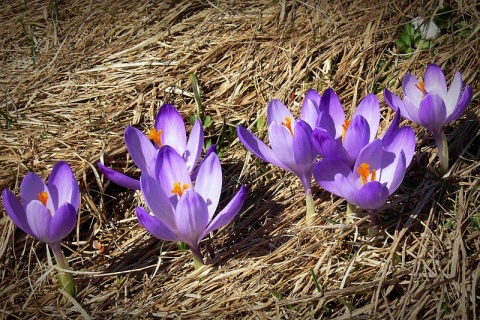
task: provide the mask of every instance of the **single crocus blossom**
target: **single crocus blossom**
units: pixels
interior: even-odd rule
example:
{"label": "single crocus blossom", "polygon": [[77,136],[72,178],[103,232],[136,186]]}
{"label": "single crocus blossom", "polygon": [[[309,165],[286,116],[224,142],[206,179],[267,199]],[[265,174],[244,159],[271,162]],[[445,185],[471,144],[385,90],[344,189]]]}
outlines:
{"label": "single crocus blossom", "polygon": [[377,139],[368,144],[360,151],[353,168],[347,164],[334,158],[324,158],[315,165],[313,173],[318,184],[326,190],[347,200],[348,204],[357,206],[370,212],[374,223],[376,211],[384,205],[388,197],[398,188],[404,177],[406,170],[412,159],[416,143],[414,131],[411,127],[403,127],[399,129],[387,131],[383,139]]}
{"label": "single crocus blossom", "polygon": [[307,209],[307,223],[311,224],[315,210],[311,190],[312,170],[317,158],[317,154],[312,146],[310,138],[312,131],[319,113],[318,104],[321,98],[315,90],[309,90],[304,100],[299,120],[296,120],[286,106],[280,101],[276,99],[272,100],[268,105],[267,110],[268,134],[271,147],[268,146],[249,131],[241,126],[237,126],[237,134],[240,140],[247,149],[255,155],[265,161],[271,163],[291,172],[298,176],[302,184],[306,195]]}
{"label": "single crocus blossom", "polygon": [[[197,118],[187,141],[185,126],[183,119],[180,114],[174,106],[170,104],[165,104],[160,109],[154,122],[154,126],[150,129],[147,136],[139,130],[132,126],[127,126],[124,136],[127,149],[134,162],[141,171],[153,176],[153,169],[158,148],[166,145],[170,146],[178,152],[182,157],[187,166],[189,173],[193,171],[200,157],[203,145],[204,136],[203,127]],[[99,167],[106,177],[117,184],[129,189],[139,190],[141,185],[139,181],[107,167],[100,163]]]}
{"label": "single crocus blossom", "polygon": [[380,108],[378,99],[375,95],[369,94],[360,102],[351,119],[348,119],[345,115],[344,110],[337,95],[334,90],[329,88],[322,95],[319,104],[319,108],[320,112],[316,123],[316,127],[313,131],[311,138],[313,146],[321,158],[333,158],[346,163],[351,167],[355,164],[357,158],[360,151],[369,143],[373,141],[376,137],[380,119]]}
{"label": "single crocus blossom", "polygon": [[459,71],[456,72],[449,89],[447,88],[447,84],[445,76],[441,68],[435,64],[429,64],[426,70],[423,81],[419,81],[416,77],[409,73],[405,75],[402,81],[402,88],[404,95],[403,100],[391,92],[387,89],[384,90],[385,100],[392,109],[396,111],[401,111],[402,116],[411,121],[423,126],[432,133],[437,145],[440,164],[440,170],[442,175],[448,171],[448,147],[446,138],[443,131],[443,126],[456,119],[462,115],[472,98],[472,90],[470,86],[464,87],[462,77]]}
{"label": "single crocus blossom", "polygon": [[184,160],[172,147],[166,146],[160,150],[155,162],[155,176],[142,173],[140,180],[141,188],[145,201],[153,215],[151,215],[141,207],[137,207],[136,213],[140,224],[155,237],[167,241],[181,241],[188,244],[193,254],[195,266],[200,266],[203,262],[200,246],[201,240],[211,232],[229,223],[241,209],[247,194],[246,189],[243,185],[230,202],[219,213],[215,215],[216,210],[219,202],[222,185],[222,174],[220,162],[216,153],[212,152],[202,162],[198,169],[196,180],[192,182],[188,169]]}
{"label": "single crocus blossom", "polygon": [[[74,228],[77,218],[77,212],[80,202],[80,194],[77,180],[66,162],[58,162],[54,167],[48,179],[48,185],[36,174],[32,172],[28,173],[21,182],[20,190],[21,202],[9,189],[3,189],[2,198],[6,212],[16,225],[25,232],[37,239],[46,243],[52,248],[58,265],[63,269],[68,269],[68,263],[61,249],[61,242]],[[59,271],[59,279],[62,286],[70,295],[74,296],[74,284],[71,274]]]}

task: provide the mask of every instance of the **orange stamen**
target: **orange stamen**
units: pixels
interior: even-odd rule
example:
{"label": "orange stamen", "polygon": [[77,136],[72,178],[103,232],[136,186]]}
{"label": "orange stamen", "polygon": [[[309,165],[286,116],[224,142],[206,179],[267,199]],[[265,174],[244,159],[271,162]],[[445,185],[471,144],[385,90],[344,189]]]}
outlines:
{"label": "orange stamen", "polygon": [[285,122],[281,122],[282,126],[283,125],[288,129],[292,136],[294,135],[293,131],[292,126],[291,118],[287,116],[285,119]]}
{"label": "orange stamen", "polygon": [[345,138],[346,132],[351,122],[350,120],[346,119],[344,123],[343,125],[342,123],[342,129],[343,127],[342,134],[342,142],[343,142]]}
{"label": "orange stamen", "polygon": [[48,193],[45,191],[44,191],[40,193],[39,192],[38,197],[39,201],[45,206],[46,206],[48,198]]}
{"label": "orange stamen", "polygon": [[415,84],[415,87],[421,91],[424,97],[426,94],[425,85],[423,81],[421,81],[417,84]]}
{"label": "orange stamen", "polygon": [[162,147],[162,143],[161,136],[163,132],[163,130],[159,130],[157,131],[154,127],[150,129],[149,132],[148,138],[153,141],[159,146],[157,147]]}
{"label": "orange stamen", "polygon": [[181,184],[180,186],[180,182],[175,182],[171,191],[172,194],[176,194],[181,197],[184,191],[188,189],[189,188],[189,184],[187,183],[184,184],[182,188]]}
{"label": "orange stamen", "polygon": [[372,170],[370,173],[369,164],[365,163],[362,163],[357,169],[357,171],[360,176],[362,186],[366,184],[368,182],[368,178],[371,174],[371,178],[370,181],[376,181],[376,170]]}

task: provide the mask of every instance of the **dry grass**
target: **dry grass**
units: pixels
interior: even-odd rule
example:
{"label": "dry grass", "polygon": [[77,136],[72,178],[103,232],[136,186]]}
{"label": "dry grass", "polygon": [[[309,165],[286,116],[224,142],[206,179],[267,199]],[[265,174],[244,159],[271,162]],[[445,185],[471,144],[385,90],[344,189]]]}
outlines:
{"label": "dry grass", "polygon": [[[58,318],[128,319],[147,318],[249,318],[427,319],[448,318],[476,319],[480,318],[480,220],[479,55],[480,40],[478,4],[472,0],[453,2],[452,24],[462,22],[472,31],[465,38],[452,29],[442,35],[433,49],[415,52],[411,58],[397,53],[393,43],[402,25],[415,16],[428,17],[436,8],[437,2],[413,1],[408,4],[364,0],[307,2],[263,1],[240,2],[230,1],[57,1],[39,1],[6,0],[0,9],[2,27],[0,31],[2,74],[0,81],[3,97],[0,144],[0,187],[18,191],[20,179],[30,170],[46,177],[55,162],[65,159],[73,167],[83,193],[77,228],[65,242],[64,250],[68,255],[78,287],[77,301],[62,296],[45,245],[17,230],[2,209],[0,216],[0,319]],[[474,99],[465,116],[448,127],[452,169],[451,177],[441,181],[433,173],[437,160],[433,139],[417,126],[418,150],[403,184],[380,213],[380,234],[372,239],[367,234],[367,218],[346,223],[344,202],[315,187],[317,217],[314,227],[304,227],[305,208],[300,185],[295,177],[270,165],[266,166],[248,154],[236,139],[221,158],[225,174],[224,199],[229,200],[238,182],[246,183],[251,193],[239,217],[202,245],[209,265],[194,271],[189,252],[178,251],[175,244],[156,241],[138,225],[133,211],[140,201],[138,195],[108,183],[99,175],[95,165],[103,156],[105,164],[133,175],[138,175],[123,146],[123,130],[128,123],[144,129],[149,127],[158,108],[167,101],[175,104],[186,119],[196,108],[188,75],[194,71],[199,78],[205,110],[215,121],[209,137],[217,140],[225,120],[228,127],[241,123],[253,126],[271,98],[280,98],[298,113],[305,92],[310,86],[320,91],[333,86],[348,110],[377,85],[400,93],[399,79],[408,71],[420,75],[430,61],[442,65],[450,78],[458,68],[474,91]],[[379,93],[385,122],[381,129],[393,118]],[[380,70],[377,66],[382,59],[391,62],[391,70]],[[92,245],[97,240],[106,250],[98,255]],[[327,60],[334,66],[329,74],[322,71]],[[35,43],[35,63],[34,67],[29,39]],[[312,271],[318,278],[320,293],[315,284]],[[328,218],[341,223],[333,226]]]}

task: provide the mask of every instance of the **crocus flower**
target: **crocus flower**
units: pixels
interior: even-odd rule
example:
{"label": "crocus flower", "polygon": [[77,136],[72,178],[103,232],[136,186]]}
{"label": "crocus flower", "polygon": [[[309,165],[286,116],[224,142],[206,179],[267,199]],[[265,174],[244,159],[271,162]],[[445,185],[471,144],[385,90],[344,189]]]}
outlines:
{"label": "crocus flower", "polygon": [[[158,149],[165,145],[169,145],[181,155],[188,168],[189,172],[193,171],[199,159],[202,150],[204,137],[203,128],[199,120],[196,120],[191,132],[190,137],[187,143],[185,125],[180,114],[174,106],[169,104],[165,104],[160,109],[154,122],[154,127],[151,128],[147,137],[139,130],[131,126],[127,126],[124,137],[127,149],[134,162],[141,171],[153,176],[154,159]],[[99,167],[106,177],[117,184],[126,188],[140,190],[140,182],[121,173],[107,167],[100,163]]]}
{"label": "crocus flower", "polygon": [[359,104],[354,113],[351,120],[346,118],[343,108],[338,97],[333,89],[327,89],[322,95],[319,104],[319,108],[320,112],[316,123],[316,127],[313,131],[312,136],[312,144],[319,155],[323,158],[333,158],[346,163],[351,167],[355,164],[357,158],[360,151],[369,143],[375,139],[379,125],[380,117],[380,108],[378,100],[376,96],[372,94],[367,95]]}
{"label": "crocus flower", "polygon": [[315,90],[309,90],[306,95],[302,108],[299,121],[295,119],[292,114],[282,102],[276,99],[272,100],[268,105],[267,110],[268,134],[271,148],[242,126],[237,126],[237,134],[240,140],[247,149],[255,155],[265,161],[273,164],[293,173],[298,176],[303,186],[306,195],[307,205],[307,223],[311,224],[314,212],[313,199],[311,193],[311,185],[313,165],[316,161],[317,155],[311,144],[310,136],[318,115],[318,104],[320,97]]}
{"label": "crocus flower", "polygon": [[443,132],[444,125],[456,119],[461,116],[467,107],[472,97],[472,88],[467,85],[464,89],[462,75],[457,71],[448,90],[445,75],[439,66],[435,64],[430,64],[426,70],[423,81],[419,81],[416,77],[411,74],[406,74],[402,81],[402,88],[404,95],[404,99],[402,100],[387,89],[384,90],[385,100],[392,109],[396,111],[400,110],[403,117],[423,126],[431,132],[437,144],[440,163],[440,169],[443,176],[448,170],[448,147],[446,138]]}
{"label": "crocus flower", "polygon": [[151,215],[141,207],[137,207],[136,213],[140,224],[155,237],[167,241],[181,241],[187,244],[192,251],[196,268],[204,262],[199,248],[201,240],[211,232],[229,223],[240,210],[246,197],[246,188],[242,185],[240,189],[230,202],[216,216],[215,214],[219,201],[222,184],[222,174],[220,162],[218,156],[213,152],[206,157],[199,167],[196,181],[192,183],[187,166],[183,158],[171,147],[166,146],[161,149],[155,162],[155,176],[142,173],[140,180],[141,188],[145,201],[153,214]]}
{"label": "crocus flower", "polygon": [[375,212],[384,205],[388,197],[398,188],[404,177],[406,170],[412,159],[416,143],[413,129],[409,127],[403,127],[399,129],[388,131],[384,140],[377,139],[368,144],[360,151],[353,168],[347,164],[334,158],[324,158],[315,165],[313,173],[318,184],[326,190],[347,200],[349,204],[357,206],[370,212],[373,222],[375,218]]}
{"label": "crocus flower", "polygon": [[[3,189],[2,198],[6,212],[16,225],[26,233],[46,243],[52,248],[58,265],[63,269],[68,269],[68,263],[60,247],[61,242],[74,228],[77,218],[77,212],[80,202],[80,196],[78,184],[72,171],[66,162],[58,162],[54,167],[48,179],[48,185],[37,175],[32,172],[27,174],[21,182],[20,190],[21,202],[9,189]],[[74,283],[70,273],[59,272],[59,278],[64,290],[74,296]]]}

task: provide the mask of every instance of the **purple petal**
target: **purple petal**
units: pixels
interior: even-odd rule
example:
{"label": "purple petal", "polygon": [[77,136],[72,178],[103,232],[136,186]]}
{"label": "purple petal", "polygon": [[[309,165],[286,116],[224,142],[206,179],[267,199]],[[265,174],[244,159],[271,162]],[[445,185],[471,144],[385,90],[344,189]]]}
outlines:
{"label": "purple petal", "polygon": [[218,157],[216,153],[211,153],[202,163],[201,167],[199,169],[197,178],[194,190],[203,198],[207,205],[209,214],[209,221],[212,219],[218,205],[219,200],[221,192],[222,184],[222,172],[220,162]]}
{"label": "purple petal", "polygon": [[[31,201],[38,201],[39,199],[38,197],[40,193],[44,192],[48,193],[48,189],[44,182],[36,173],[30,172],[23,179],[20,186],[20,193],[23,204],[25,208]],[[51,198],[49,195],[47,202],[47,206],[52,210],[54,209],[53,203]]]}
{"label": "purple petal", "polygon": [[446,98],[444,100],[446,105],[447,111],[447,117],[448,117],[454,112],[461,95],[463,87],[463,82],[461,74],[457,71],[455,75],[449,90],[448,91]]}
{"label": "purple petal", "polygon": [[420,124],[419,113],[419,105],[415,105],[410,99],[407,95],[404,98],[404,106],[403,111],[401,108],[401,112],[402,116],[418,124]]}
{"label": "purple petal", "polygon": [[334,177],[338,174],[345,176],[351,175],[351,170],[347,164],[343,162],[339,162],[337,159],[331,158],[326,158],[314,165],[313,172],[314,177],[317,183],[323,188],[331,193],[336,195],[341,196],[341,194]]}
{"label": "purple petal", "polygon": [[267,121],[270,126],[273,122],[281,123],[285,121],[288,116],[291,120],[292,124],[294,123],[295,119],[292,114],[288,109],[281,101],[277,99],[272,99],[274,100],[271,100],[267,107]]}
{"label": "purple petal", "polygon": [[454,111],[451,115],[447,117],[446,123],[450,122],[460,117],[464,112],[468,106],[471,100],[473,95],[471,87],[467,85],[465,89],[463,94],[460,99],[457,103],[457,105]]}
{"label": "purple petal", "polygon": [[323,158],[332,158],[337,159],[348,162],[348,155],[340,142],[336,140],[328,133],[324,129],[320,128],[315,128],[312,133],[311,138],[312,145],[318,154]]}
{"label": "purple petal", "polygon": [[314,150],[311,143],[311,138],[312,130],[308,123],[302,120],[298,120],[295,126],[295,133],[293,139],[293,151],[297,169],[295,169],[295,172],[299,177],[302,183],[305,192],[311,188],[312,172],[313,166],[317,158],[317,154]]}
{"label": "purple petal", "polygon": [[406,167],[408,167],[412,160],[415,152],[416,142],[415,134],[413,128],[406,126],[396,130],[388,144],[386,144],[384,139],[384,150],[392,152],[397,154],[401,151],[405,152],[406,163]]}
{"label": "purple petal", "polygon": [[203,126],[197,118],[190,134],[185,153],[183,157],[186,161],[187,168],[190,173],[194,170],[195,166],[200,158],[201,152],[203,147],[204,139],[204,135]]}
{"label": "purple petal", "polygon": [[199,165],[200,166],[197,166],[191,174],[191,178],[192,182],[196,180],[197,179],[198,171],[202,164],[208,156],[212,153],[217,153],[216,147],[215,144],[211,144],[209,148],[207,150],[204,157],[203,158]]}
{"label": "purple petal", "polygon": [[243,205],[247,195],[247,189],[243,184],[240,189],[237,193],[232,199],[224,208],[220,213],[215,216],[215,217],[210,223],[207,228],[204,232],[201,238],[203,238],[208,234],[213,231],[222,227],[229,223],[239,212]]}
{"label": "purple petal", "polygon": [[49,230],[49,243],[60,241],[68,235],[72,231],[76,224],[77,218],[77,209],[71,203],[65,203],[61,205],[55,213],[50,223]]}
{"label": "purple petal", "polygon": [[315,128],[319,112],[319,107],[318,107],[320,100],[320,96],[316,90],[310,88],[307,92],[301,108],[300,119],[306,121],[312,129]]}
{"label": "purple petal", "polygon": [[176,230],[176,226],[174,218],[175,210],[169,198],[169,194],[165,194],[161,186],[157,180],[153,178],[146,174],[142,174],[140,179],[141,189],[144,199],[147,205],[158,220],[160,220],[172,230]]}
{"label": "purple petal", "polygon": [[209,221],[209,215],[207,205],[201,196],[194,191],[187,191],[180,199],[176,208],[175,219],[177,227],[182,239],[191,247],[197,247],[202,238],[201,237],[206,229]]}
{"label": "purple petal", "polygon": [[75,212],[77,211],[80,204],[80,195],[78,183],[70,167],[66,162],[60,161],[54,167],[48,179],[48,188],[50,196],[51,196],[55,211],[59,209],[57,208],[65,203],[69,203],[75,208]]}
{"label": "purple petal", "polygon": [[163,191],[170,199],[175,207],[178,199],[176,194],[171,192],[175,183],[180,183],[181,187],[188,185],[188,188],[192,188],[192,182],[186,165],[183,159],[172,147],[166,145],[160,149],[156,163],[156,178]]}
{"label": "purple petal", "polygon": [[426,128],[431,131],[434,136],[438,136],[441,132],[444,125],[446,121],[446,107],[443,99],[437,94],[432,92],[426,95],[422,101],[419,108],[419,115],[420,123]]}
{"label": "purple petal", "polygon": [[378,99],[374,94],[368,94],[359,104],[354,113],[352,119],[359,115],[363,116],[366,120],[368,124],[370,131],[370,136],[369,141],[373,141],[375,138],[378,130],[380,118],[380,107]]}
{"label": "purple petal", "polygon": [[440,96],[442,100],[445,100],[447,96],[447,85],[445,76],[442,70],[438,65],[434,64],[430,64],[427,68],[425,73],[424,78],[425,89],[427,93],[435,93]]}
{"label": "purple petal", "polygon": [[275,154],[272,149],[267,146],[267,145],[260,140],[249,131],[241,126],[237,126],[237,135],[244,146],[251,152],[256,156],[267,162],[271,163],[284,169],[288,170],[280,161]]}
{"label": "purple petal", "polygon": [[401,112],[400,110],[399,110],[395,112],[395,115],[393,120],[387,130],[381,138],[384,144],[385,145],[389,145],[393,139],[394,135],[398,128],[400,122]]}
{"label": "purple petal", "polygon": [[8,189],[4,189],[2,193],[2,198],[5,210],[14,223],[16,225],[25,232],[31,235],[34,235],[28,223],[26,215],[25,209],[16,196]]}
{"label": "purple petal", "polygon": [[50,240],[50,233],[49,231],[52,218],[50,211],[38,200],[34,200],[27,204],[26,211],[26,217],[31,230],[34,237],[46,243],[54,242]]}
{"label": "purple petal", "polygon": [[396,95],[390,91],[386,88],[384,90],[384,98],[388,105],[396,112],[400,109],[404,108],[403,107],[403,101]]}
{"label": "purple petal", "polygon": [[186,134],[185,125],[182,117],[175,107],[170,104],[164,104],[160,109],[155,119],[154,126],[157,131],[162,130],[161,138],[162,146],[167,145],[171,146],[175,150],[181,155],[185,152],[186,146]]}
{"label": "purple petal", "polygon": [[[416,77],[409,73],[407,73],[402,80],[402,88],[405,97],[408,97],[413,104],[414,106],[418,107],[423,97],[423,92],[416,86],[419,86],[419,82]],[[405,113],[402,114],[405,116]]]}
{"label": "purple petal", "polygon": [[317,116],[317,120],[315,128],[319,128],[325,131],[333,138],[337,140],[341,140],[340,139],[342,132],[341,128],[337,129],[336,125],[333,119],[329,113],[328,114],[328,110],[325,110],[320,112],[318,118]]}
{"label": "purple petal", "polygon": [[406,171],[406,163],[405,154],[402,149],[396,156],[395,161],[390,165],[381,170],[379,180],[383,184],[385,184],[389,191],[389,194],[392,194],[400,185],[404,178]]}
{"label": "purple petal", "polygon": [[182,241],[170,228],[155,217],[146,212],[142,207],[137,207],[136,212],[139,223],[143,227],[151,234],[156,238],[167,241]]}
{"label": "purple petal", "polygon": [[383,185],[376,181],[372,182],[368,182],[357,192],[355,200],[356,204],[360,207],[367,210],[375,210],[381,208],[385,203],[388,198],[389,194],[388,189]]}
{"label": "purple petal", "polygon": [[[382,166],[383,147],[383,143],[381,139],[377,139],[364,147],[359,154],[354,166],[353,171],[353,175],[357,178],[359,175],[356,169],[361,166],[362,163],[365,163],[369,165],[370,170],[379,170]],[[390,160],[393,161],[393,159]]]}
{"label": "purple petal", "polygon": [[365,118],[360,115],[356,115],[352,120],[346,132],[344,141],[343,142],[343,147],[348,155],[348,161],[349,165],[353,165],[355,162],[361,150],[368,144],[371,137],[370,131],[369,124]]}
{"label": "purple petal", "polygon": [[128,189],[140,190],[140,184],[139,180],[134,179],[127,176],[121,173],[109,168],[105,166],[101,163],[99,161],[98,166],[102,172],[108,179],[117,184]]}
{"label": "purple petal", "polygon": [[152,143],[142,132],[135,128],[131,126],[127,126],[125,130],[124,139],[125,137],[126,146],[129,153],[137,167],[143,172],[147,172],[148,174],[153,175],[153,172],[150,172],[150,168],[149,166],[156,153],[156,148],[152,144]]}
{"label": "purple petal", "polygon": [[[327,112],[334,124],[335,130],[335,134],[331,135],[338,139],[342,133],[342,126],[345,121],[345,114],[341,103],[338,96],[333,89],[329,88],[330,89],[325,90],[320,99],[319,108],[320,112]],[[332,133],[329,128],[323,121],[328,120],[326,117],[325,120],[319,119],[319,123],[318,121],[316,125],[327,130],[327,132]]]}
{"label": "purple petal", "polygon": [[279,123],[274,122],[269,126],[268,130],[268,134],[272,149],[276,156],[287,170],[292,171],[296,170],[296,163],[293,151],[293,137],[289,130],[283,125]]}
{"label": "purple petal", "polygon": [[358,205],[357,200],[357,196],[358,190],[355,185],[353,181],[351,181],[351,174],[348,176],[343,175],[345,174],[337,173],[334,178],[335,183],[339,192],[338,195],[342,197],[348,202],[355,205]]}

